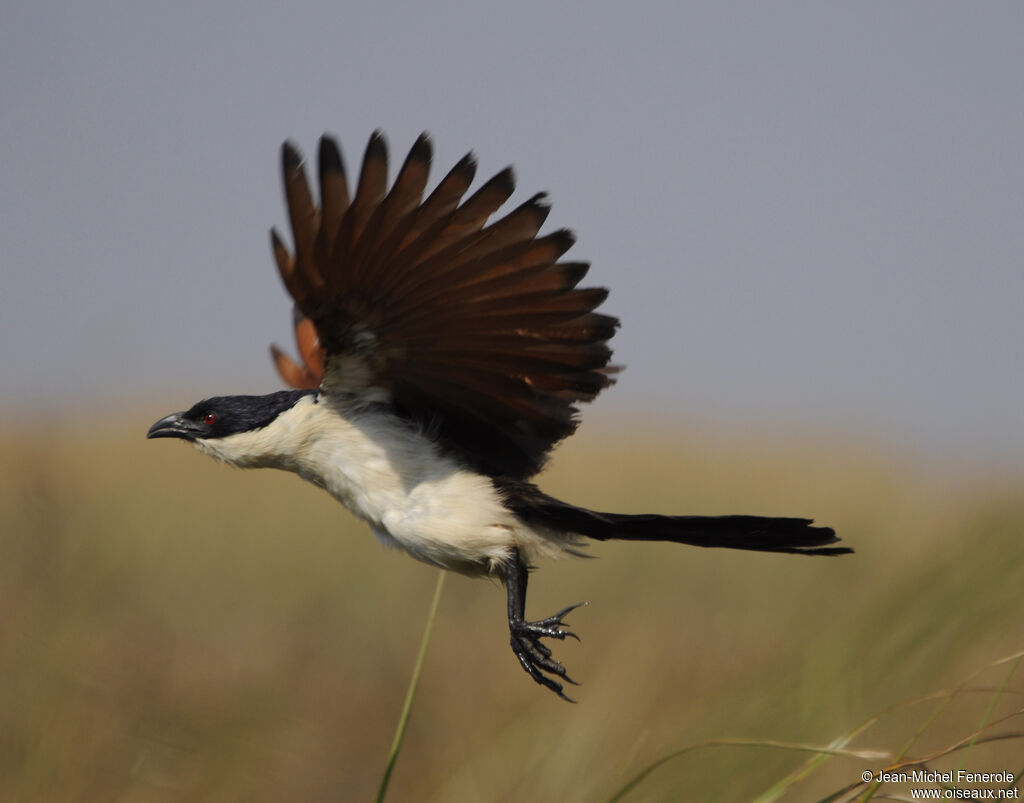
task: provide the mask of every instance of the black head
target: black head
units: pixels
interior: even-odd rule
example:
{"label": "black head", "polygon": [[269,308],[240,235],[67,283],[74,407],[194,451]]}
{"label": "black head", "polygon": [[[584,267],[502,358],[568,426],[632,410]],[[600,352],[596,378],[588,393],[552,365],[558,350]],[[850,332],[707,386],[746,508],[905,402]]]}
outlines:
{"label": "black head", "polygon": [[156,422],[148,431],[147,438],[171,437],[194,441],[198,439],[215,439],[238,433],[259,429],[266,426],[276,419],[279,414],[293,407],[299,399],[315,393],[311,390],[281,391],[261,396],[226,396],[209,398],[194,405],[189,410],[170,415]]}

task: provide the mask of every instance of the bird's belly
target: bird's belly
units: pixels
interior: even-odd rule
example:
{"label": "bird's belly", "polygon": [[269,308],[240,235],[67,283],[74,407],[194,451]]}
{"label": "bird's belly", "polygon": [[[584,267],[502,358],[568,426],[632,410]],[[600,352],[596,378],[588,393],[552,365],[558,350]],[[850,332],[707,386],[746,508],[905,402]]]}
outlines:
{"label": "bird's belly", "polygon": [[389,546],[397,546],[423,562],[468,574],[490,573],[509,558],[511,548],[515,545],[517,522],[501,504],[490,482],[485,478],[464,471],[439,478],[426,478],[406,486],[392,488],[392,493],[380,493],[378,489],[363,496],[363,503],[352,510],[367,520],[380,541]]}
{"label": "bird's belly", "polygon": [[420,433],[399,425],[391,419],[354,421],[312,445],[296,468],[300,476],[323,488],[356,515],[368,522],[381,543],[402,549],[421,561],[468,574],[490,573],[506,561],[517,542],[517,530],[523,525],[506,509],[489,478],[460,467],[455,461],[440,453],[434,443]]}

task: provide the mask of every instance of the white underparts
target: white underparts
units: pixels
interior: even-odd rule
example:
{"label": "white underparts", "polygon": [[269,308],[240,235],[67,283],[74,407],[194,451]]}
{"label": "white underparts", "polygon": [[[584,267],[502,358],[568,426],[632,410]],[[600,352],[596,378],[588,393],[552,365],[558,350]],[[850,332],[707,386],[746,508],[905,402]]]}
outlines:
{"label": "white underparts", "polygon": [[355,406],[334,402],[322,393],[319,398],[306,396],[264,428],[221,438],[195,441],[197,449],[237,467],[273,467],[293,472],[325,490],[369,525],[382,543],[402,549],[421,561],[468,574],[499,574],[513,547],[519,547],[526,559],[565,556],[575,540],[570,536],[538,532],[523,523],[507,510],[489,478],[461,467],[414,426],[376,406]]}

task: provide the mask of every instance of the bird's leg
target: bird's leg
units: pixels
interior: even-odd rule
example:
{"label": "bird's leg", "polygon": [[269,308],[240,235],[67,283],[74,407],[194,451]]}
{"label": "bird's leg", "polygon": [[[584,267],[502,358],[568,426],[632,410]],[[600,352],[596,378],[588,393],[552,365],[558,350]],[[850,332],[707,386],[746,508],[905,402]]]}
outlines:
{"label": "bird's leg", "polygon": [[567,701],[574,702],[563,693],[563,684],[548,675],[552,675],[574,685],[579,685],[569,677],[563,665],[552,658],[552,650],[540,641],[544,637],[564,640],[567,636],[579,640],[575,633],[560,628],[564,626],[563,617],[584,603],[573,605],[547,618],[531,622],[525,620],[525,606],[528,577],[528,568],[515,548],[508,565],[504,579],[507,591],[510,644],[523,669],[538,683],[545,686]]}

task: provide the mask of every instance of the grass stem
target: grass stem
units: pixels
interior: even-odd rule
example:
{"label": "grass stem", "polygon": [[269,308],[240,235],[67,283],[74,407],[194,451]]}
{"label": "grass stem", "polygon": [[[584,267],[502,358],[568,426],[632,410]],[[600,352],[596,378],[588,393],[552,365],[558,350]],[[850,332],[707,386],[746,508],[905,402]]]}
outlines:
{"label": "grass stem", "polygon": [[426,652],[444,584],[446,572],[442,569],[439,573],[422,640],[410,680],[402,710],[399,718],[387,763],[375,799],[376,803],[380,803],[384,800],[392,773],[401,748],[424,661]]}

